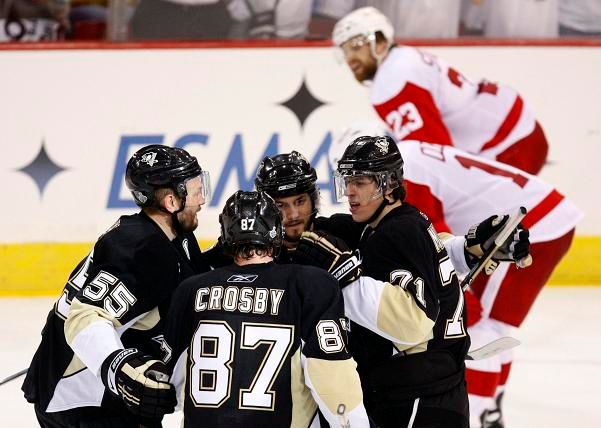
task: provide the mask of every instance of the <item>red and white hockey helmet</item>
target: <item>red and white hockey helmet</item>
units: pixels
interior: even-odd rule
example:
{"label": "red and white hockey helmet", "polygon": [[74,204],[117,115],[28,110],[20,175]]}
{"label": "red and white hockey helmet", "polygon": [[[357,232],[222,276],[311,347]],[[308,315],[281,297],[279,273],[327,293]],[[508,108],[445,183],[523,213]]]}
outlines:
{"label": "red and white hockey helmet", "polygon": [[334,27],[332,37],[333,41],[336,46],[340,46],[345,42],[355,37],[362,35],[369,39],[375,40],[375,34],[380,31],[389,44],[393,44],[394,34],[394,29],[389,19],[382,13],[374,7],[364,7],[355,10],[345,16],[338,21]]}

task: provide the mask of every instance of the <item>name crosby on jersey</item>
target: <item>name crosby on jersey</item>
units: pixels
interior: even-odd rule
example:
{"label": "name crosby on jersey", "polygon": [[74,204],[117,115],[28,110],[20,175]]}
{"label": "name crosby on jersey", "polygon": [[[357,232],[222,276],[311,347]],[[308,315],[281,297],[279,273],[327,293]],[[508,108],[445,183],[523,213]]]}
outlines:
{"label": "name crosby on jersey", "polygon": [[232,285],[225,287],[221,285],[215,285],[215,286],[199,288],[196,293],[195,302],[195,308],[196,312],[212,310],[238,311],[244,313],[265,314],[268,309],[273,316],[279,314],[279,306],[285,291],[281,289],[276,289],[245,287],[240,287]]}

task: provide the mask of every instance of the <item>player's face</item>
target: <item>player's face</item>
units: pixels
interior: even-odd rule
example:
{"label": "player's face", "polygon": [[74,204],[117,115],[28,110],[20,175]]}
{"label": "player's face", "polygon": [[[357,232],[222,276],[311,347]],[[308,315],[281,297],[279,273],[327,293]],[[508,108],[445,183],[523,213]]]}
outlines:
{"label": "player's face", "polygon": [[343,53],[346,62],[356,78],[360,83],[366,80],[372,80],[377,70],[377,60],[373,57],[368,39],[363,36],[359,36],[350,39],[342,44],[340,47]]}
{"label": "player's face", "polygon": [[282,214],[283,218],[283,225],[285,229],[285,240],[291,242],[295,242],[299,240],[302,233],[309,228],[313,207],[311,199],[308,193],[302,193],[304,194],[274,199]]}
{"label": "player's face", "polygon": [[370,176],[352,176],[345,179],[346,187],[346,195],[348,199],[349,209],[351,213],[353,220],[357,222],[364,222],[368,220],[379,207],[383,199],[382,194],[374,177]]}
{"label": "player's face", "polygon": [[197,215],[201,208],[205,203],[205,199],[202,192],[202,184],[201,177],[196,177],[186,182],[186,188],[187,192],[185,209],[177,214],[179,222],[183,230],[187,232],[192,232],[198,227],[198,220]]}

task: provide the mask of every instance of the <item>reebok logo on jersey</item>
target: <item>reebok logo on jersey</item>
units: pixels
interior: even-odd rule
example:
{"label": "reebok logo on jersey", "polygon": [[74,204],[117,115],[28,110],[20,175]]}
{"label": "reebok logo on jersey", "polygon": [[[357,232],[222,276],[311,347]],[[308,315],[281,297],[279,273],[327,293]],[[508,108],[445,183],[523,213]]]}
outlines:
{"label": "reebok logo on jersey", "polygon": [[248,275],[240,274],[234,274],[227,279],[227,282],[244,283],[251,283],[255,281],[258,277],[258,275],[254,274],[246,274]]}

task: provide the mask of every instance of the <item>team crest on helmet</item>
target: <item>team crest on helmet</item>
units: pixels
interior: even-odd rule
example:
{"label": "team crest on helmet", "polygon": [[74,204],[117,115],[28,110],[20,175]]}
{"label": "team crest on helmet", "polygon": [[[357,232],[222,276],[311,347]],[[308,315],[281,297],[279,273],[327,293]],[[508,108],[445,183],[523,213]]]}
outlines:
{"label": "team crest on helmet", "polygon": [[144,154],[141,158],[140,162],[148,164],[151,168],[155,163],[159,162],[156,159],[157,153],[155,152],[150,152],[145,154]]}
{"label": "team crest on helmet", "polygon": [[383,137],[377,139],[374,144],[379,149],[382,154],[386,154],[388,151],[389,142],[384,138]]}

